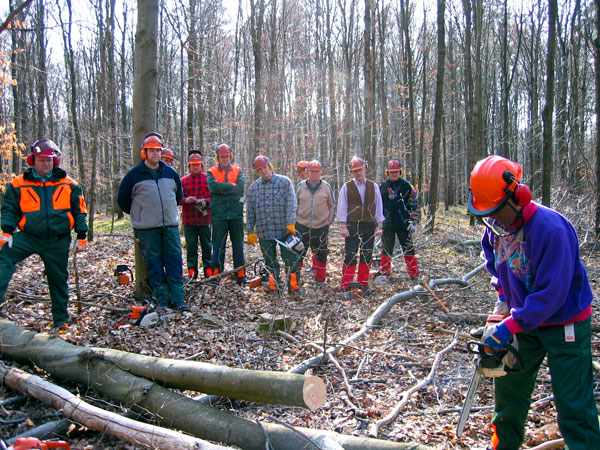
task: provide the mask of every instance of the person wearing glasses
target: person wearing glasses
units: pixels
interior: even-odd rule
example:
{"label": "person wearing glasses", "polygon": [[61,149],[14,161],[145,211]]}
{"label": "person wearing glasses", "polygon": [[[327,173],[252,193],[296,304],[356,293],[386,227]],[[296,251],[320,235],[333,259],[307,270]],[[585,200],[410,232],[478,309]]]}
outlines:
{"label": "person wearing glasses", "polygon": [[591,347],[591,304],[593,296],[584,266],[580,258],[578,237],[570,221],[554,210],[533,201],[529,188],[521,183],[522,169],[520,164],[494,154],[478,162],[471,173],[468,210],[486,226],[482,240],[487,269],[492,276],[492,286],[497,290],[498,298],[494,313],[506,317],[500,322],[486,326],[482,339],[486,346],[500,352],[510,340],[520,353],[524,363],[524,371],[494,378],[495,388],[495,411],[492,418],[494,433],[491,440],[492,449],[519,449],[524,439],[524,427],[539,368],[546,356],[551,376],[560,430],[569,449],[600,449],[600,437],[597,408],[595,404]]}

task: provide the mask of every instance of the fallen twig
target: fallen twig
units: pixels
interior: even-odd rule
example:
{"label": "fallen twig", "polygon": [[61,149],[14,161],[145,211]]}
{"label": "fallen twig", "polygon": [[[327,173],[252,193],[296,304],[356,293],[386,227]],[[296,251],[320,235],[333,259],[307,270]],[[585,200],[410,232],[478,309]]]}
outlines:
{"label": "fallen twig", "polygon": [[369,430],[370,435],[377,436],[379,433],[380,428],[387,425],[397,418],[401,411],[408,402],[412,394],[422,389],[433,381],[434,376],[444,354],[448,352],[458,344],[458,331],[450,343],[450,344],[441,351],[437,353],[429,374],[424,379],[408,390],[401,393],[401,401],[394,407],[392,411],[383,418],[373,423]]}
{"label": "fallen twig", "polygon": [[[378,327],[381,321],[391,310],[396,304],[414,297],[427,291],[423,286],[418,285],[409,290],[395,295],[384,301],[366,321],[360,330],[350,336],[339,343],[326,349],[326,353],[332,354],[336,354],[343,346],[360,339],[373,329]],[[437,279],[432,280],[427,284],[431,287],[444,284],[455,284],[466,285],[468,280],[484,269],[486,265],[482,264],[461,278]],[[322,355],[317,355],[302,362],[291,370],[292,373],[303,373],[310,368],[314,366],[322,357]]]}

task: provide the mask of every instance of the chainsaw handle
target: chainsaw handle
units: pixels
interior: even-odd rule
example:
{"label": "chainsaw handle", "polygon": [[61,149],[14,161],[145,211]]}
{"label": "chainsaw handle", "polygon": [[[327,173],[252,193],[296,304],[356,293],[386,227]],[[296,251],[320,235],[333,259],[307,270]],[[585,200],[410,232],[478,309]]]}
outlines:
{"label": "chainsaw handle", "polygon": [[493,351],[481,341],[476,341],[472,340],[467,342],[467,350],[471,353],[478,355],[482,360],[492,358],[498,363],[502,363],[502,359],[510,352],[515,358],[516,362],[516,367],[505,367],[504,370],[508,373],[521,373],[524,369],[524,363],[520,353],[511,343],[506,343],[504,348],[499,351]]}

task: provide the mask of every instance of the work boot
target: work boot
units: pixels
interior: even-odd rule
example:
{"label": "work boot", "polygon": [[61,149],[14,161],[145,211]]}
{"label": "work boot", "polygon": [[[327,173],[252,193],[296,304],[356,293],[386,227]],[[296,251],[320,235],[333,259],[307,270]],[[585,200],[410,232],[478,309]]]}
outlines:
{"label": "work boot", "polygon": [[417,257],[409,255],[405,255],[404,257],[407,269],[408,274],[411,280],[415,280],[418,279],[419,275],[418,262]]}
{"label": "work boot", "polygon": [[392,261],[390,256],[383,254],[381,256],[381,269],[380,274],[383,275],[387,276],[391,276],[391,261]]}
{"label": "work boot", "polygon": [[175,309],[181,312],[186,312],[191,310],[190,306],[184,303],[180,303],[176,305],[175,304]]}
{"label": "work boot", "polygon": [[236,278],[236,283],[241,286],[247,286],[249,283],[246,277],[244,276],[242,277],[240,277]]}
{"label": "work boot", "polygon": [[356,266],[348,266],[344,264],[342,268],[341,287],[342,291],[347,291],[348,289],[348,284],[353,281],[356,268]]}

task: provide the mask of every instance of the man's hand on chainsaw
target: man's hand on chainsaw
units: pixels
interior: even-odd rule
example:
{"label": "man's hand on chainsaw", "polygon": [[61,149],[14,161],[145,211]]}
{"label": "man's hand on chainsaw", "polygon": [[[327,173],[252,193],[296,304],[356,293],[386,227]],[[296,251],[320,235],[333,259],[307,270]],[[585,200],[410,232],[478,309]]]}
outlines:
{"label": "man's hand on chainsaw", "polygon": [[501,323],[496,323],[487,325],[484,331],[483,336],[481,340],[485,345],[496,351],[501,351],[505,346],[512,336],[512,334],[504,322],[499,322]]}

